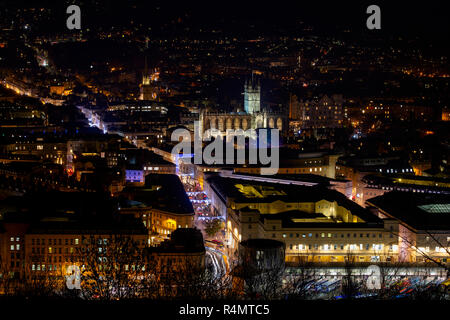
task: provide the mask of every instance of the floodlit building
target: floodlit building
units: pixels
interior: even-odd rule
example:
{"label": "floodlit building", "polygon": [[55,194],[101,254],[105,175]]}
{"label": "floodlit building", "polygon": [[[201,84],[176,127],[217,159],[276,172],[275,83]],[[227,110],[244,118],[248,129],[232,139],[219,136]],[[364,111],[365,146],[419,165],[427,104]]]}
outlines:
{"label": "floodlit building", "polygon": [[360,205],[364,206],[366,200],[381,195],[388,190],[393,190],[391,185],[386,189],[373,187],[377,184],[372,182],[373,179],[364,179],[369,175],[377,174],[381,176],[392,177],[400,175],[411,176],[415,175],[413,169],[409,164],[407,160],[402,159],[398,156],[381,156],[375,155],[362,157],[357,156],[341,157],[335,162],[335,177],[352,181],[352,199]]}
{"label": "floodlit building", "polygon": [[399,254],[403,260],[421,262],[435,262],[448,265],[450,262],[450,199],[449,195],[426,194],[421,194],[410,192],[399,192],[393,191],[367,201],[368,204],[383,221],[394,220],[398,223],[398,230],[392,232],[399,238]]}
{"label": "floodlit building", "polygon": [[251,81],[245,81],[244,92],[244,109],[246,113],[251,114],[259,112],[261,108],[261,85],[259,80],[255,80],[252,75]]}
{"label": "floodlit building", "polygon": [[288,131],[288,119],[286,114],[279,112],[274,112],[261,109],[261,86],[259,80],[252,77],[251,79],[246,81],[244,87],[244,112],[232,112],[228,113],[214,112],[201,112],[199,116],[200,128],[201,135],[203,136],[207,130],[219,130],[223,136],[227,130],[243,130],[265,128],[275,128],[281,131],[280,135]]}
{"label": "floodlit building", "polygon": [[112,203],[106,198],[96,197],[91,193],[65,192],[49,192],[27,196],[25,201],[14,198],[9,200],[7,208],[3,207],[0,222],[0,255],[2,272],[15,279],[38,276],[44,272],[56,275],[67,275],[67,268],[72,265],[81,265],[85,255],[81,249],[94,246],[97,254],[102,257],[99,244],[105,245],[114,237],[128,238],[133,240],[137,248],[141,249],[148,245],[148,232],[140,220],[130,216],[122,216],[112,213]]}
{"label": "floodlit building", "polygon": [[145,185],[140,187],[127,187],[119,194],[119,212],[122,214],[131,214],[141,219],[148,231],[150,237],[149,240],[151,245],[161,242],[165,239],[169,239],[171,233],[180,228],[192,228],[194,224],[194,209],[184,189],[178,176],[170,174],[148,174],[145,178]]}
{"label": "floodlit building", "polygon": [[333,95],[329,96],[325,95],[320,97],[315,97],[309,100],[304,100],[291,102],[290,107],[290,115],[293,120],[300,120],[302,128],[311,128],[315,129],[320,128],[337,128],[342,127],[344,119],[344,106],[343,108],[344,99],[342,95]]}

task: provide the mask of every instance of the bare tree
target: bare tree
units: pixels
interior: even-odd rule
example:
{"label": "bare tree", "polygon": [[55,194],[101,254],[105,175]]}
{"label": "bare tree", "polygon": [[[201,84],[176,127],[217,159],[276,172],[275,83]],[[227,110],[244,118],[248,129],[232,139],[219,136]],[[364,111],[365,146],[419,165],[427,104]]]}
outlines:
{"label": "bare tree", "polygon": [[298,255],[296,258],[294,263],[291,263],[289,270],[290,272],[286,273],[284,281],[283,293],[287,298],[303,300],[309,299],[312,297],[311,286],[316,280],[318,275],[316,265],[311,258],[311,262],[309,258],[315,254],[312,252],[305,255]]}
{"label": "bare tree", "polygon": [[266,299],[268,300],[281,298],[283,294],[282,280],[284,275],[285,269],[284,263],[280,263],[279,258],[275,255],[265,255],[262,261],[250,259],[248,257],[241,253],[238,266],[235,269],[233,273],[235,282],[240,282],[241,284],[239,289],[245,298],[254,299]]}
{"label": "bare tree", "polygon": [[130,236],[118,234],[113,234],[108,236],[100,237],[89,236],[81,239],[81,245],[77,248],[76,263],[80,265],[81,271],[81,292],[83,297],[87,299],[103,299],[108,300],[113,299],[134,298],[138,295],[139,284],[144,271],[144,262],[142,256],[142,251],[138,243]]}
{"label": "bare tree", "polygon": [[62,270],[57,268],[52,264],[48,265],[48,260],[43,252],[33,253],[28,255],[23,264],[22,272],[18,273],[15,277],[9,280],[9,295],[28,297],[44,297],[57,296],[61,291],[64,285],[63,280],[64,279]]}
{"label": "bare tree", "polygon": [[17,285],[18,280],[13,278],[15,277],[11,274],[10,270],[4,258],[0,255],[0,294],[6,295],[10,295],[14,294],[15,290],[15,288]]}
{"label": "bare tree", "polygon": [[356,258],[353,253],[349,250],[346,254],[345,258],[344,267],[344,274],[342,278],[341,289],[344,298],[349,299],[353,299],[359,291],[361,283],[358,280],[354,272],[356,268]]}

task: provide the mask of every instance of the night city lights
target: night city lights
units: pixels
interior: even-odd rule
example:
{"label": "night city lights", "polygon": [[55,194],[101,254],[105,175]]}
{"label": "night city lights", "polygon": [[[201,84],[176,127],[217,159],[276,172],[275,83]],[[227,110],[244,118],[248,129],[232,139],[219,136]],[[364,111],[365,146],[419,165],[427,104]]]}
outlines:
{"label": "night city lights", "polygon": [[45,309],[45,315],[61,318],[70,313],[89,318],[87,307],[97,309],[102,318],[116,317],[124,310],[129,318],[139,311],[167,319],[280,319],[284,316],[324,318],[344,314],[352,318],[374,315],[404,318],[425,309],[445,315],[450,308],[450,22],[443,2],[433,0],[420,4],[400,1],[349,2],[337,1],[232,1],[188,2],[130,0],[116,1],[88,0],[38,1],[1,0],[0,10],[0,318],[10,309],[13,315]]}

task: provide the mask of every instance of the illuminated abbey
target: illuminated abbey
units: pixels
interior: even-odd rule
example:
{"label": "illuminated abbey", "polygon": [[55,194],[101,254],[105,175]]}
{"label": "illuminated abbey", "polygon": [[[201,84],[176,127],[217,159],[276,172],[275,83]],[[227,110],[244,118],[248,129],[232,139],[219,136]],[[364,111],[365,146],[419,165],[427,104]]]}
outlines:
{"label": "illuminated abbey", "polygon": [[209,129],[218,129],[223,135],[229,129],[236,130],[241,129],[243,130],[265,128],[277,128],[282,132],[287,129],[288,124],[286,114],[264,111],[261,107],[261,85],[259,80],[252,76],[252,78],[246,81],[244,87],[244,112],[238,112],[223,113],[217,112],[201,112],[199,119],[202,133]]}

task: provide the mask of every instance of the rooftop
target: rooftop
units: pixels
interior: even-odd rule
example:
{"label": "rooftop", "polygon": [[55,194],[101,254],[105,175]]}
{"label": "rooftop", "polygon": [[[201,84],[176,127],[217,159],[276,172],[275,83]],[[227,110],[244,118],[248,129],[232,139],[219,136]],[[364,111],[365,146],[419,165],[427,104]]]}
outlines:
{"label": "rooftop", "polygon": [[371,199],[367,201],[368,204],[380,209],[384,213],[391,218],[393,218],[407,225],[416,230],[450,230],[450,195],[423,194],[404,192],[398,192],[394,191]]}
{"label": "rooftop", "polygon": [[194,210],[190,201],[178,176],[170,174],[150,174],[145,177],[145,186],[141,187],[127,187],[122,191],[119,202],[120,208],[150,207],[164,211],[179,214],[194,214]]}
{"label": "rooftop", "polygon": [[2,213],[0,223],[19,223],[29,225],[27,233],[36,234],[149,234],[141,220],[134,218],[134,216],[128,216],[118,215],[113,201],[105,195],[92,193],[72,192],[42,192],[18,197],[12,197],[1,202],[1,208]]}

